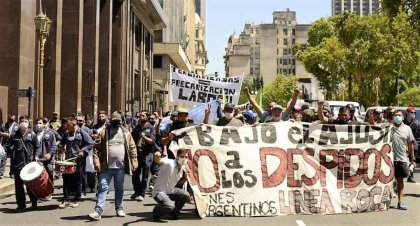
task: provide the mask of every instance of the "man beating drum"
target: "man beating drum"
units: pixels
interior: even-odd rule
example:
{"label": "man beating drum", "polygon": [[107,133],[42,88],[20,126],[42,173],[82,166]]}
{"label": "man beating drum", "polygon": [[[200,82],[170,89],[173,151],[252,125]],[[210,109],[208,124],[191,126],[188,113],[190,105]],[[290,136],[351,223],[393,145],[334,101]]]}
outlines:
{"label": "man beating drum", "polygon": [[[82,189],[82,170],[85,169],[86,158],[91,151],[94,145],[94,142],[87,132],[78,127],[76,119],[72,117],[67,119],[66,126],[67,130],[63,136],[61,142],[64,148],[66,159],[76,159],[76,169],[74,173],[67,174],[63,174],[63,202],[59,206],[59,208],[64,208],[71,207],[75,208],[80,205],[80,201]],[[74,196],[73,204],[70,204],[70,196],[73,192]]]}
{"label": "man beating drum", "polygon": [[[48,119],[44,118],[38,118],[34,127],[38,141],[41,147],[39,155],[35,155],[35,160],[43,159],[43,165],[45,169],[48,174],[48,178],[52,183],[54,182],[53,175],[53,170],[52,160],[54,159],[54,155],[56,150],[56,141],[55,137],[50,128],[47,127]],[[40,199],[44,201],[51,200],[52,194],[46,198]]]}
{"label": "man beating drum", "polygon": [[[24,187],[24,182],[21,178],[20,174],[25,165],[29,163],[34,160],[34,155],[39,155],[40,151],[40,146],[35,134],[29,127],[29,120],[27,116],[19,116],[19,125],[13,128],[13,132],[5,145],[11,153],[14,167],[13,166],[14,177],[15,193],[17,206],[16,211],[21,212],[25,211],[26,207],[26,199]],[[32,209],[36,208],[38,199],[27,186],[27,192],[30,198],[32,205]]]}

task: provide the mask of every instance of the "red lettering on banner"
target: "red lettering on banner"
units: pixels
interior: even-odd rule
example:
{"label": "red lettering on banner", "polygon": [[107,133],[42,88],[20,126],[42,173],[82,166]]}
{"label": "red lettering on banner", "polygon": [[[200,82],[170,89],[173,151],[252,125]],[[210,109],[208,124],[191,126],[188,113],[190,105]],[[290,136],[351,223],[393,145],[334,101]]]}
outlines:
{"label": "red lettering on banner", "polygon": [[296,155],[302,155],[302,150],[300,149],[288,149],[287,152],[287,171],[288,169],[287,176],[287,181],[288,187],[301,187],[301,182],[300,180],[296,180],[295,177],[294,172],[299,169],[299,165],[298,164],[293,162],[293,156]]}
{"label": "red lettering on banner", "polygon": [[[363,174],[366,169],[363,168],[363,151],[359,149],[346,149],[345,152],[345,159],[344,172],[345,188],[353,188],[357,186],[361,183]],[[359,159],[359,165],[355,174],[350,176],[351,158],[351,156],[357,156]]]}
{"label": "red lettering on banner", "polygon": [[[267,147],[263,148],[260,148],[260,156],[261,166],[262,176],[263,188],[267,188],[274,187],[282,183],[285,178],[286,174],[287,164],[287,156],[285,150],[279,148],[273,147]],[[267,155],[276,156],[280,161],[280,163],[276,170],[269,176],[268,174],[267,161]]]}
{"label": "red lettering on banner", "polygon": [[315,152],[315,150],[311,148],[305,148],[303,152],[303,158],[305,162],[309,165],[315,170],[315,174],[312,178],[308,178],[305,174],[301,176],[301,178],[304,184],[308,186],[312,186],[313,185],[319,180],[319,176],[318,165],[310,158],[307,156],[314,156]]}
{"label": "red lettering on banner", "polygon": [[382,158],[388,166],[390,170],[389,174],[387,177],[384,173],[382,169],[381,170],[379,177],[379,181],[385,184],[387,184],[393,180],[394,176],[394,167],[393,167],[391,158],[387,154],[391,152],[390,144],[386,144],[382,146],[381,150],[381,154]]}
{"label": "red lettering on banner", "polygon": [[[215,155],[212,151],[205,149],[200,149],[195,151],[193,161],[193,174],[195,179],[196,177],[197,185],[201,192],[209,193],[216,192],[220,187],[220,178],[217,159]],[[205,188],[201,186],[198,171],[198,163],[201,156],[205,156],[209,157],[212,163],[216,179],[216,184],[209,188]]]}
{"label": "red lettering on banner", "polygon": [[[377,150],[373,148],[371,149],[369,149],[365,152],[363,160],[363,168],[367,170],[365,172],[363,175],[363,180],[368,186],[376,184],[379,178],[381,167],[381,155],[378,150]],[[375,158],[375,162],[373,174],[372,178],[369,178],[368,173],[368,165],[369,157],[373,154]]]}
{"label": "red lettering on banner", "polygon": [[[327,169],[332,169],[338,166],[338,151],[333,149],[327,149],[325,150],[320,150],[319,158],[320,160],[320,178],[321,186],[324,187],[326,186],[326,175]],[[332,156],[333,158],[332,160],[327,162],[327,156]]]}

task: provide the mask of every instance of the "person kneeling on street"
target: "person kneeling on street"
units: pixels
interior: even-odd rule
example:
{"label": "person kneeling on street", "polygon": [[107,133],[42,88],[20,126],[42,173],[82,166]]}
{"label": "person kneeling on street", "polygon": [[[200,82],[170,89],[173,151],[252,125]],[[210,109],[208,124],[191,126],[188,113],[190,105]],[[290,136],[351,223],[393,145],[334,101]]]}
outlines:
{"label": "person kneeling on street", "polygon": [[160,165],[160,171],[156,181],[152,196],[158,204],[153,210],[153,220],[159,222],[161,218],[168,214],[175,220],[179,219],[179,215],[181,210],[190,197],[190,194],[185,190],[176,187],[177,184],[183,184],[187,181],[188,169],[187,170],[188,154],[189,150],[180,148],[177,152],[177,156],[175,159],[162,158],[161,153],[157,151],[154,155],[155,162]]}

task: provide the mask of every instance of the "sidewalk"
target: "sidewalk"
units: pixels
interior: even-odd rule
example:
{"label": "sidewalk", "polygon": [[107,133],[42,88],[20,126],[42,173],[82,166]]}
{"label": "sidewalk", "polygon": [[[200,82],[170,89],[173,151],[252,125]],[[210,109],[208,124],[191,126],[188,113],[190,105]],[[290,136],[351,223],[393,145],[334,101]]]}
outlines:
{"label": "sidewalk", "polygon": [[7,161],[6,166],[6,170],[3,179],[0,179],[0,199],[10,196],[14,194],[14,179],[10,178],[9,174],[10,170],[10,158],[8,158]]}

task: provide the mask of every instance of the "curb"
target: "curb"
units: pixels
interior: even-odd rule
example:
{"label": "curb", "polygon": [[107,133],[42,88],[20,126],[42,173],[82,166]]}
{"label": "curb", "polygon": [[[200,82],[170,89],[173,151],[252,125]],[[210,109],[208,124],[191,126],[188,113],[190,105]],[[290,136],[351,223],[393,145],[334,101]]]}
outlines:
{"label": "curb", "polygon": [[2,199],[10,196],[14,194],[14,182],[12,181],[8,181],[0,183],[0,199]]}

